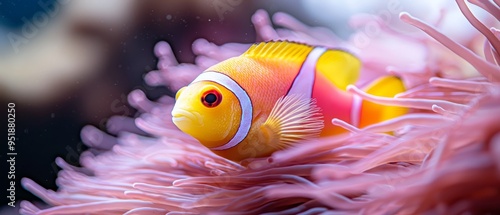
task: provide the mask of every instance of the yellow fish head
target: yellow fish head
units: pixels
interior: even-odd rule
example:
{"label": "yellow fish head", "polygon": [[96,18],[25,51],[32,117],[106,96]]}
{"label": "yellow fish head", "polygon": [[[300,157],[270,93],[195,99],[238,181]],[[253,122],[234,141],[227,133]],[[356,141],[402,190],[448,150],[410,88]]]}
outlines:
{"label": "yellow fish head", "polygon": [[207,81],[200,81],[189,85],[180,89],[176,95],[176,102],[172,111],[173,123],[182,131],[197,139],[201,143],[208,148],[213,148],[227,143],[236,134],[241,118],[241,106],[236,96],[225,87],[213,82]]}

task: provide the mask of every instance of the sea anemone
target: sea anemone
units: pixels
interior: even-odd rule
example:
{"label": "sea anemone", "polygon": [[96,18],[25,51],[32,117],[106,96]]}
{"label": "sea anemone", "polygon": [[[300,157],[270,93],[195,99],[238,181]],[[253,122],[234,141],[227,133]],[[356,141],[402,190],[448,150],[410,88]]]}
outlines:
{"label": "sea anemone", "polygon": [[[347,134],[301,143],[294,147],[277,152],[267,158],[255,158],[236,163],[217,156],[172,125],[170,112],[174,101],[169,96],[150,102],[142,91],[130,92],[129,102],[142,113],[137,118],[115,117],[108,123],[108,131],[116,136],[109,135],[89,125],[82,130],[82,140],[92,149],[81,154],[80,167],[71,166],[58,157],[55,162],[62,168],[57,179],[58,191],[46,190],[26,177],[21,181],[24,187],[52,206],[42,210],[26,200],[21,203],[20,213],[25,214],[252,214],[260,213],[277,214],[359,214],[427,214],[500,213],[500,54],[500,30],[487,27],[475,18],[463,0],[457,0],[458,6],[468,20],[478,31],[473,40],[484,36],[483,51],[484,57],[474,52],[477,43],[470,41],[465,46],[455,42],[432,27],[406,13],[400,15],[401,20],[420,29],[433,38],[406,35],[392,30],[374,17],[356,21],[360,22],[377,21],[383,33],[371,41],[372,47],[359,48],[359,55],[364,63],[362,78],[357,86],[349,86],[348,91],[376,103],[404,106],[412,108],[411,113],[394,119],[360,129],[336,119],[331,122],[348,130]],[[193,45],[193,50],[198,56],[195,64],[178,64],[168,43],[159,41],[154,50],[159,59],[158,70],[150,72],[145,78],[147,83],[154,86],[165,85],[175,90],[187,84],[207,67],[230,57],[240,55],[250,44],[226,44],[218,46],[200,38]],[[356,49],[355,41],[343,41],[326,28],[306,26],[287,14],[278,13],[273,16],[274,23],[285,28],[274,29],[267,13],[259,9],[252,18],[260,41],[277,40],[290,40],[315,45]],[[358,88],[366,80],[389,73],[400,75],[411,89],[393,98],[382,98],[367,94]],[[499,2],[484,0],[469,1],[485,10],[498,20],[500,16]],[[394,42],[387,53],[383,45],[388,39]],[[461,57],[473,67],[465,66],[454,55]],[[415,59],[410,66],[403,64]]]}

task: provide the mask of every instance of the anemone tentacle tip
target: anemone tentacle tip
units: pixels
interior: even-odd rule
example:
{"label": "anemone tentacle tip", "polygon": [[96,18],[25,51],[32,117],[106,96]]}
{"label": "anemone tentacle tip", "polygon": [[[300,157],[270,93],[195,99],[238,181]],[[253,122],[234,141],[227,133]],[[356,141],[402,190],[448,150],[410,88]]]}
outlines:
{"label": "anemone tentacle tip", "polygon": [[160,41],[156,43],[154,47],[154,52],[156,56],[160,58],[169,55],[171,51],[171,47],[170,46],[167,42],[163,41]]}
{"label": "anemone tentacle tip", "polygon": [[399,14],[399,18],[404,21],[406,21],[413,18],[410,14],[411,13],[409,13],[405,11],[404,11]]}

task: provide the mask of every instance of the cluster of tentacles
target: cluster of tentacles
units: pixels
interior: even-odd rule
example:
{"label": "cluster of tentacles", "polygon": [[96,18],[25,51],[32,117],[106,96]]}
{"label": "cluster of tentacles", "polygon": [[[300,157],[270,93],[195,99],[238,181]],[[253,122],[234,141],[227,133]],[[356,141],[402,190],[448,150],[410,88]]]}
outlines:
{"label": "cluster of tentacles", "polygon": [[[402,20],[421,29],[433,38],[401,35],[380,23],[384,33],[373,39],[372,44],[387,37],[399,37],[401,47],[417,47],[416,50],[402,48],[399,53],[386,54],[376,59],[368,57],[385,50],[360,49],[359,54],[364,63],[363,75],[365,79],[388,73],[395,73],[402,77],[412,89],[394,98],[381,98],[366,94],[355,86],[349,86],[348,91],[375,102],[410,107],[414,111],[407,115],[361,129],[339,120],[331,122],[348,130],[347,134],[300,144],[295,147],[276,152],[269,158],[247,160],[240,164],[216,156],[193,139],[179,131],[171,122],[172,98],[165,97],[155,101],[148,100],[142,91],[132,91],[129,96],[129,102],[142,113],[138,118],[115,117],[109,121],[108,131],[116,136],[109,135],[89,125],[82,130],[83,141],[95,150],[81,154],[81,168],[70,166],[61,159],[55,160],[62,169],[57,180],[59,191],[46,190],[29,179],[23,179],[22,185],[52,207],[41,209],[29,202],[22,202],[20,214],[219,214],[235,212],[246,214],[266,213],[273,214],[316,214],[327,212],[378,214],[448,214],[500,212],[500,54],[500,31],[495,28],[488,28],[474,17],[463,0],[457,0],[459,7],[473,26],[478,29],[477,37],[486,37],[484,44],[484,57],[453,41],[432,27],[405,13],[400,16]],[[160,41],[154,50],[159,59],[158,70],[150,72],[144,80],[152,86],[165,85],[175,90],[188,83],[207,67],[230,57],[240,55],[250,44],[225,44],[219,47],[203,39],[193,43],[193,51],[199,55],[195,64],[178,64],[168,44]],[[349,41],[342,41],[325,28],[309,27],[283,13],[274,14],[272,22],[285,28],[274,29],[266,12],[258,11],[252,20],[261,41],[284,39],[315,45],[349,46]],[[491,14],[497,21],[500,17],[498,1],[477,0],[472,2]],[[461,57],[473,67],[463,66],[455,55]],[[413,63],[410,69],[400,63],[408,61]]]}

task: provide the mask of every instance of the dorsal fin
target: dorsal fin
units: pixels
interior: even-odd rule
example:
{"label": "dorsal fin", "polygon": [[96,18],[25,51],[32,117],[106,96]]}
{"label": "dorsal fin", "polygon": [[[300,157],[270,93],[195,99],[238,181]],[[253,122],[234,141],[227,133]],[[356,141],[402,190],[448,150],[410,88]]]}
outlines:
{"label": "dorsal fin", "polygon": [[361,66],[361,61],[356,57],[348,52],[341,50],[331,49],[327,51],[318,59],[316,67],[317,71],[322,74],[332,83],[337,87],[342,90],[346,90],[346,87],[351,84],[355,84],[360,74]]}
{"label": "dorsal fin", "polygon": [[242,56],[249,57],[262,60],[277,60],[298,61],[301,63],[309,53],[314,47],[294,42],[284,41],[272,41],[270,42],[265,42],[252,45]]}

